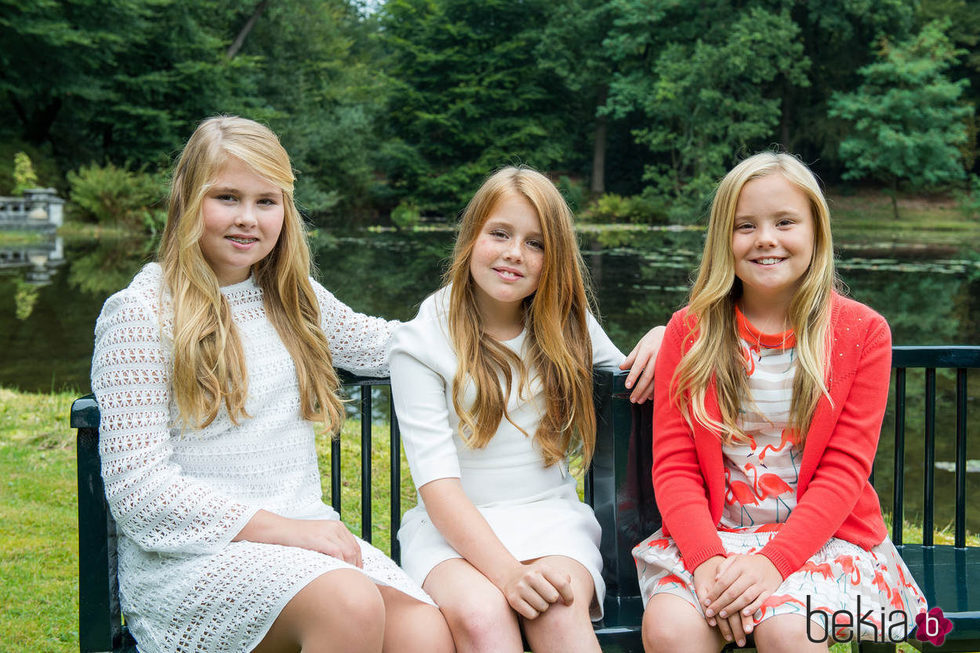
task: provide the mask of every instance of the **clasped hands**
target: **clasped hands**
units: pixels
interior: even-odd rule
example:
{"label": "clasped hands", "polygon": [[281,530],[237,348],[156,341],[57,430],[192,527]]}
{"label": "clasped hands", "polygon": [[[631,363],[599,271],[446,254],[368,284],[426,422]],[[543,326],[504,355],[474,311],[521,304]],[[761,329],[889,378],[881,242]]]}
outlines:
{"label": "clasped hands", "polygon": [[735,641],[741,646],[745,644],[746,636],[753,631],[753,616],[782,582],[782,576],[769,559],[759,554],[715,556],[698,566],[693,575],[696,594],[701,603],[708,625],[717,627],[727,642]]}
{"label": "clasped hands", "polygon": [[553,604],[560,602],[567,606],[573,603],[573,595],[571,579],[567,573],[550,565],[547,561],[538,559],[530,562],[522,562],[512,568],[498,586],[513,610],[525,618],[531,621],[543,613]]}

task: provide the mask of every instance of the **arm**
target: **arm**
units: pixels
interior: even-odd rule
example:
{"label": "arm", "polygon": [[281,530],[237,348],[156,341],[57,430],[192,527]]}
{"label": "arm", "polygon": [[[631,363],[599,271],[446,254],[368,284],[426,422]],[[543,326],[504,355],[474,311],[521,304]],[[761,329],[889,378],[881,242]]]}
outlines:
{"label": "arm", "polygon": [[427,483],[420,488],[420,493],[432,522],[451,546],[501,590],[511,607],[524,617],[531,619],[546,611],[550,605],[560,600],[567,605],[573,602],[571,579],[563,572],[553,569],[545,562],[539,561],[523,563],[512,556],[500,541],[484,518],[465,494],[458,478],[444,478]]}
{"label": "arm", "polygon": [[713,556],[726,554],[710,514],[706,488],[691,428],[670,395],[674,373],[683,353],[682,343],[687,334],[687,328],[683,323],[683,318],[678,312],[668,325],[664,341],[656,362],[653,428],[653,484],[663,523],[677,544],[687,569],[692,571]]}
{"label": "arm", "polygon": [[172,435],[179,432],[170,424],[170,358],[162,344],[158,318],[148,299],[134,290],[124,290],[107,300],[96,326],[96,338],[92,368],[92,387],[100,407],[100,456],[107,501],[120,530],[145,550],[172,553],[213,553],[224,547],[253,516],[255,509],[219,494],[206,485],[183,476],[180,468],[172,459]]}
{"label": "arm", "polygon": [[[393,399],[411,472],[432,523],[459,554],[480,571],[504,593],[513,608],[527,618],[534,618],[558,599],[571,603],[570,579],[551,571],[545,563],[523,564],[512,556],[461,488],[459,465],[446,390],[455,367],[447,361],[451,355],[444,347],[437,324],[412,322],[398,329],[393,336],[390,358]],[[442,357],[447,357],[440,372],[435,369]]]}
{"label": "arm", "polygon": [[311,281],[320,305],[321,325],[328,340],[334,366],[365,376],[388,376],[387,352],[391,333],[400,323],[358,313],[339,300],[316,281]]}

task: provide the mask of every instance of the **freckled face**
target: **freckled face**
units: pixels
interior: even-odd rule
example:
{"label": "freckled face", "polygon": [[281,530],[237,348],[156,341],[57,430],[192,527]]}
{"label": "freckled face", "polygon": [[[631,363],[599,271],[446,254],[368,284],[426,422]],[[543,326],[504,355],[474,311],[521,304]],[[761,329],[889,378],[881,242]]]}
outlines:
{"label": "freckled face", "polygon": [[478,305],[481,312],[512,313],[520,308],[521,302],[536,291],[544,260],[544,246],[537,212],[527,199],[517,193],[508,193],[501,198],[483,225],[473,247],[470,262],[470,273],[475,285]]}
{"label": "freckled face", "polygon": [[260,176],[239,159],[230,157],[220,170],[202,205],[203,233],[199,241],[204,257],[212,268],[222,286],[238,283],[248,278],[251,266],[265,258],[276,245],[283,225],[284,215],[284,196],[279,186]]}
{"label": "freckled face", "polygon": [[732,239],[732,250],[735,262],[735,275],[743,282],[743,295],[746,299],[785,303],[791,300],[810,264],[814,250],[814,220],[807,196],[781,174],[773,173],[750,181],[743,186],[736,207]]}

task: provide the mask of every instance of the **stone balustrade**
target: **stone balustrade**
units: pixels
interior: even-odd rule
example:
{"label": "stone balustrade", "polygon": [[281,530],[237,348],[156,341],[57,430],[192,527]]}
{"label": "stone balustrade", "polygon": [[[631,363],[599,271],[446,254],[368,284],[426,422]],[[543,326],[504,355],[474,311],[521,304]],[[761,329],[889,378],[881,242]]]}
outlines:
{"label": "stone balustrade", "polygon": [[56,191],[52,188],[25,189],[23,197],[0,197],[0,230],[55,230],[63,224],[63,208],[65,200],[57,196]]}

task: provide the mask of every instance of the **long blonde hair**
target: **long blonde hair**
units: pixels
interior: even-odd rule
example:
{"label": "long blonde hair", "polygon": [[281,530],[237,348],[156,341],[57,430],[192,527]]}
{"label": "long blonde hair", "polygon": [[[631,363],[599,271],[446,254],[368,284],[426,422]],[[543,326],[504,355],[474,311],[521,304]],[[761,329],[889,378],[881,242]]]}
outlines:
{"label": "long blonde hair", "polygon": [[[811,261],[790,304],[788,316],[796,339],[797,369],[793,384],[790,419],[797,443],[801,445],[820,396],[827,394],[825,378],[830,354],[829,327],[831,296],[840,286],[834,266],[829,210],[818,183],[811,171],[795,157],[784,153],[762,152],[746,159],[733,168],[721,181],[713,199],[706,241],[696,281],[691,291],[687,316],[692,345],[682,358],[675,372],[671,400],[676,401],[689,419],[715,430],[726,444],[747,439],[737,424],[739,407],[748,395],[747,378],[736,326],[735,305],[742,292],[742,282],[736,277],[732,241],[736,207],[741,190],[747,182],[771,174],[780,174],[807,196],[814,225],[814,247]],[[712,420],[705,407],[707,390],[712,380],[716,382],[721,421]]]}
{"label": "long blonde hair", "polygon": [[202,202],[228,159],[237,158],[258,175],[278,186],[283,192],[284,221],[280,235],[272,251],[252,267],[253,281],[262,289],[265,311],[295,363],[303,418],[322,422],[335,431],[345,415],[336,393],[339,384],[326,338],[321,328],[319,304],[309,279],[311,264],[304,224],[293,202],[294,177],[288,156],[272,131],[254,121],[232,116],[220,116],[204,120],[192,135],[179,158],[172,176],[167,220],[158,254],[166,285],[173,297],[173,393],[184,423],[200,429],[212,423],[223,404],[233,422],[249,416],[244,409],[248,393],[248,378],[242,347],[230,311],[215,274],[203,255],[199,242],[203,232]]}
{"label": "long blonde hair", "polygon": [[[482,449],[492,439],[503,417],[509,419],[505,407],[512,388],[512,368],[518,370],[521,393],[527,388],[529,370],[541,376],[547,409],[534,436],[549,466],[566,456],[576,434],[582,443],[583,464],[588,465],[595,447],[595,420],[592,391],[592,347],[586,317],[592,303],[583,274],[584,267],[574,235],[571,212],[555,185],[543,175],[527,167],[507,167],[490,176],[469,202],[462,217],[451,264],[444,281],[451,285],[448,332],[459,361],[453,384],[453,405],[461,421],[461,434],[469,446]],[[544,258],[536,292],[524,300],[525,350],[528,358],[523,362],[514,352],[485,334],[476,303],[470,265],[474,245],[485,222],[502,199],[510,194],[524,197],[534,208],[540,221]],[[476,398],[471,406],[463,406],[462,393],[469,379],[475,384]],[[500,375],[504,380],[505,391],[500,390]]]}

